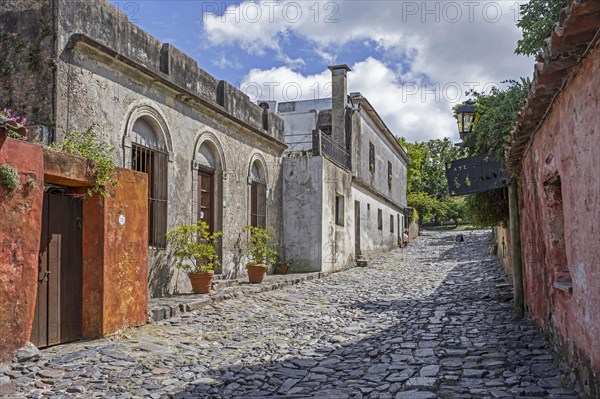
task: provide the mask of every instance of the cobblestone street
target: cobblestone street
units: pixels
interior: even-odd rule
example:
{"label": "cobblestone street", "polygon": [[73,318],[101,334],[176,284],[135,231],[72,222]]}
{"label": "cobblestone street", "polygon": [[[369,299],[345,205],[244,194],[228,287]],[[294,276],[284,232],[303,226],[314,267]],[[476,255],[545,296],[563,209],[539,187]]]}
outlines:
{"label": "cobblestone street", "polygon": [[379,259],[367,268],[358,268],[273,291],[216,303],[178,317],[130,330],[107,339],[63,345],[43,350],[40,359],[13,363],[9,369],[0,371],[0,397],[105,397],[248,398],[278,395],[297,398],[502,398],[523,397],[578,398],[573,374],[559,369],[545,340],[540,337],[530,320],[514,321],[512,313],[511,287],[501,273],[497,258],[488,255],[491,238],[489,231],[464,232],[465,243],[455,243],[456,233],[428,232],[405,249],[399,249]]}

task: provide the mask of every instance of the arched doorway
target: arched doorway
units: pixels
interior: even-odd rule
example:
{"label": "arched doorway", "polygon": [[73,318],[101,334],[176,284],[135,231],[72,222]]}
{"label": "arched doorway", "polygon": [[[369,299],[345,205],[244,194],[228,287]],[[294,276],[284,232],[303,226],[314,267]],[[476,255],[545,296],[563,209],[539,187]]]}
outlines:
{"label": "arched doorway", "polygon": [[[195,221],[202,220],[208,224],[211,232],[223,230],[223,159],[218,142],[215,137],[205,138],[199,144],[195,154],[194,169],[196,169],[194,174],[196,199],[195,214]],[[222,241],[220,238],[217,244],[217,252],[221,261],[223,261],[222,252]],[[215,267],[215,273],[219,274],[223,273],[223,265],[221,264]]]}

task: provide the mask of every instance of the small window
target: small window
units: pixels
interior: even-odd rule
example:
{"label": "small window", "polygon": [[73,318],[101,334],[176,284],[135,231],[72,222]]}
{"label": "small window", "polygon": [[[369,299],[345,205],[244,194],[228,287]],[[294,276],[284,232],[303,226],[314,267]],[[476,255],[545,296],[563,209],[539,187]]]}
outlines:
{"label": "small window", "polygon": [[373,144],[373,143],[370,142],[369,145],[369,169],[371,173],[374,173],[375,171],[375,148]]}
{"label": "small window", "polygon": [[392,164],[389,160],[388,162],[388,186],[391,190],[392,184],[392,177],[393,175]]}
{"label": "small window", "polygon": [[383,230],[383,223],[382,210],[380,209],[378,209],[378,230]]}
{"label": "small window", "polygon": [[367,210],[370,211],[370,203],[367,203]]}
{"label": "small window", "polygon": [[344,226],[344,196],[340,195],[336,195],[335,202],[335,221],[336,225],[343,226]]}
{"label": "small window", "polygon": [[394,219],[393,215],[390,215],[390,233],[394,233]]}

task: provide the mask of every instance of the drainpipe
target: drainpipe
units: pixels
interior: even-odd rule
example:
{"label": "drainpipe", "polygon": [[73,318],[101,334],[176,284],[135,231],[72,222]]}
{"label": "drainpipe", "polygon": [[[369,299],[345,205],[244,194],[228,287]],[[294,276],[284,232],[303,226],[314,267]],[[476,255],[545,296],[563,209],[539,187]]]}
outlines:
{"label": "drainpipe", "polygon": [[520,319],[524,317],[524,297],[522,265],[522,257],[520,231],[519,205],[518,198],[518,181],[517,177],[512,177],[509,189],[509,213],[510,225],[511,251],[513,265],[512,269],[514,296],[514,309],[516,318]]}

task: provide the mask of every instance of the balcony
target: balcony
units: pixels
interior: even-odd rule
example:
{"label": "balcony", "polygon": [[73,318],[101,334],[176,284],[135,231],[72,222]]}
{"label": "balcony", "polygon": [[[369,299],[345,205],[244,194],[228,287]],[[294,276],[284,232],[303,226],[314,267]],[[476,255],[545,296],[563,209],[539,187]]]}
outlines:
{"label": "balcony", "polygon": [[351,155],[349,151],[335,143],[330,136],[317,129],[318,130],[313,130],[313,155],[324,155],[347,170],[351,170]]}

